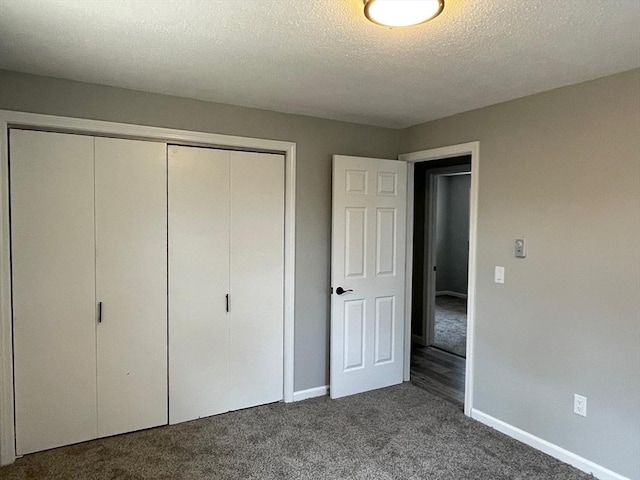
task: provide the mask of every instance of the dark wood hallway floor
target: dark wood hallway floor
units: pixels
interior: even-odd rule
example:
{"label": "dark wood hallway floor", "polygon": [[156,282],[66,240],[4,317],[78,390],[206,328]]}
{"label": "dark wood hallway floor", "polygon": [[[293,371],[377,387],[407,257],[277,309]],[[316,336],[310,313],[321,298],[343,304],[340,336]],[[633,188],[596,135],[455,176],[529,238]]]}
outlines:
{"label": "dark wood hallway floor", "polygon": [[432,347],[424,347],[413,343],[411,354],[411,365],[410,370],[411,380],[413,384],[449,401],[462,408],[464,404],[465,359]]}

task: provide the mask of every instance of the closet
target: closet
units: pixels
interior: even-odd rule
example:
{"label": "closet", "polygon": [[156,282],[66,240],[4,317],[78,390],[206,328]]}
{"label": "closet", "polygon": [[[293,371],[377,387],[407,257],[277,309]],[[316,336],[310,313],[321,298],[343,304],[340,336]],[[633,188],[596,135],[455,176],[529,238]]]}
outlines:
{"label": "closet", "polygon": [[284,160],[283,155],[176,146],[168,146],[169,295],[169,356],[170,424],[271,402],[282,400],[283,384]]}
{"label": "closet", "polygon": [[159,142],[15,129],[9,130],[9,164],[16,454],[21,455],[96,438],[197,418],[281,400],[283,396],[284,281],[284,155],[169,145]]}
{"label": "closet", "polygon": [[11,244],[12,260],[16,451],[18,455],[91,439],[159,425],[167,423],[167,300],[166,145],[161,143],[13,129],[10,134]]}

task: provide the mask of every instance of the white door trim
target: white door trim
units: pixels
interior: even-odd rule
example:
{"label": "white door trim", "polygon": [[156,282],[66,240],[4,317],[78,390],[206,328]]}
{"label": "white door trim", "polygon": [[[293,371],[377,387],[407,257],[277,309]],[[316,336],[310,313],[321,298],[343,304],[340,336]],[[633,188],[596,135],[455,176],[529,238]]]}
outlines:
{"label": "white door trim", "polygon": [[14,427],[13,367],[10,252],[9,197],[9,164],[8,127],[19,127],[55,131],[74,132],[98,135],[160,141],[185,145],[236,148],[248,150],[275,152],[285,154],[285,235],[284,310],[284,402],[294,401],[294,317],[295,295],[295,227],[296,143],[292,142],[224,135],[156,127],[21,112],[0,110],[0,465],[12,463],[15,459]]}
{"label": "white door trim", "polygon": [[[475,312],[476,284],[478,195],[479,151],[479,141],[408,153],[399,155],[399,160],[408,162],[407,181],[407,207],[406,266],[406,291],[405,305],[411,305],[412,296],[411,287],[413,255],[413,212],[414,164],[418,162],[436,160],[466,155],[471,155],[470,221],[468,289],[467,310],[467,333],[464,414],[470,417],[473,405],[473,391]],[[407,308],[405,314],[405,342],[404,381],[410,381],[411,329],[411,310]]]}

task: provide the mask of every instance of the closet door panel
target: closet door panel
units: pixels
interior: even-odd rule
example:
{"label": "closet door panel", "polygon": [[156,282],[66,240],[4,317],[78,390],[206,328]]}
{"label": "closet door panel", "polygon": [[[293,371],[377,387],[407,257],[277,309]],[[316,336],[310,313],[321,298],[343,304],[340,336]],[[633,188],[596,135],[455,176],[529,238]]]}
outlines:
{"label": "closet door panel", "polygon": [[230,340],[231,360],[230,369],[232,410],[277,401],[283,399],[283,355],[284,207],[284,157],[280,155],[240,152],[231,152],[231,235]]}
{"label": "closet door panel", "polygon": [[96,396],[94,234],[93,137],[30,131],[10,130],[11,235],[13,288],[13,316],[15,383],[16,453],[20,455],[96,438]]}
{"label": "closet door panel", "polygon": [[229,291],[229,152],[210,149],[170,146],[168,152],[169,216],[169,373],[170,409],[169,420],[171,424],[229,411],[229,322],[226,310],[226,296]]}
{"label": "closet door panel", "polygon": [[95,138],[96,216],[96,283],[97,301],[102,303],[101,323],[97,327],[98,413],[98,436],[106,436],[151,427],[167,423],[167,242],[166,145],[161,143],[105,138]]}

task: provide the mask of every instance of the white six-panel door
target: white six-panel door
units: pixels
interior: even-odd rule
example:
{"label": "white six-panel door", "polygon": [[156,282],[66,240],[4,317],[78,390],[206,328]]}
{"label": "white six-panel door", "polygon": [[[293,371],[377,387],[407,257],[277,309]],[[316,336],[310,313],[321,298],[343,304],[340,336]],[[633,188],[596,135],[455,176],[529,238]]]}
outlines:
{"label": "white six-panel door", "polygon": [[229,289],[229,151],[175,146],[168,147],[169,225],[169,377],[170,411],[169,420],[172,424],[229,411],[229,324],[226,306]]}
{"label": "white six-panel door", "polygon": [[30,131],[10,130],[11,231],[12,241],[13,309],[16,450],[19,455],[95,438],[97,433],[96,418],[96,358],[95,353],[96,331],[94,243],[93,137]]}
{"label": "white six-panel door", "polygon": [[96,275],[96,301],[102,303],[102,318],[97,327],[98,436],[106,436],[155,426],[167,423],[167,244],[166,145],[162,143],[106,138],[95,138]]}
{"label": "white six-panel door", "polygon": [[[404,343],[404,327],[406,188],[406,163],[397,161],[335,155],[333,159],[333,210],[331,283],[333,291],[331,306],[331,345],[330,392],[332,399],[400,383],[403,379]],[[347,291],[339,295],[338,288]]]}

